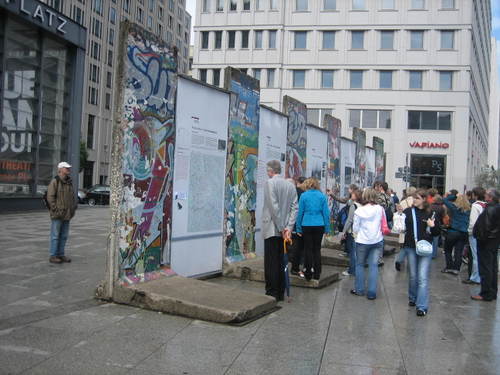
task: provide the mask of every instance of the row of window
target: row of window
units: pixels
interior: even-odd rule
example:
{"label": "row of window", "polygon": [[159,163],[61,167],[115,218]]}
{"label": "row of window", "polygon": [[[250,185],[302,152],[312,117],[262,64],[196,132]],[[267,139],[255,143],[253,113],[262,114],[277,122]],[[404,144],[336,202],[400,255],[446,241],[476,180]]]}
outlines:
{"label": "row of window", "polygon": [[[278,0],[257,0],[253,1],[247,0],[202,0],[202,12],[210,12],[214,10],[217,12],[223,12],[226,8],[230,11],[237,11],[239,10],[248,11],[254,10],[261,11],[268,9],[273,10],[278,10]],[[377,1],[377,6],[381,10],[396,10],[396,0],[350,0],[351,10],[360,11],[368,10],[367,6],[371,5]],[[439,1],[437,0],[427,0],[427,5],[425,0],[407,0],[410,10],[425,10],[430,5],[429,1]],[[309,11],[309,0],[286,0],[293,4],[293,11]],[[322,0],[322,11],[334,11],[338,10],[337,0]],[[450,10],[455,9],[455,0],[440,0],[440,9],[446,9]],[[255,4],[253,10],[252,7],[252,3]]]}
{"label": "row of window", "polygon": [[[240,34],[240,49],[248,49],[250,42],[250,30],[230,30],[226,31],[201,31],[201,49],[210,49],[210,35],[212,35],[212,43],[213,49],[222,49],[224,32],[226,35],[226,43],[227,49],[236,49],[236,33]],[[266,47],[269,49],[276,49],[276,42],[277,30],[253,30],[253,49],[264,49],[264,40],[267,41]],[[431,30],[407,30],[409,38],[409,49],[414,50],[421,50],[425,49],[425,34]],[[395,50],[395,38],[398,32],[395,30],[378,30],[379,36],[379,50]],[[371,32],[367,30],[350,30],[350,48],[353,50],[365,50],[365,45],[366,35]],[[437,30],[440,35],[440,50],[451,50],[455,49],[455,36],[456,30]],[[341,31],[331,30],[321,31],[321,48],[324,50],[334,50],[336,47],[336,35]],[[304,50],[308,48],[308,36],[313,31],[291,31],[293,34],[293,49],[300,50]]]}
{"label": "row of window", "polygon": [[[91,86],[89,86],[88,89],[88,103],[97,106],[99,105],[99,89]],[[104,106],[106,110],[110,110],[111,108],[111,93],[107,92],[105,94],[105,99]]]}
{"label": "row of window", "polygon": [[[253,68],[252,73],[255,78],[261,81],[262,87],[271,88],[275,88],[275,83],[276,69],[272,68],[267,69]],[[430,81],[430,76],[429,71],[419,70],[409,70],[407,75],[408,83],[408,89],[413,90],[423,90],[423,85],[424,77],[428,76],[428,81]],[[378,89],[393,89],[394,77],[398,71],[390,70],[378,70]],[[453,91],[454,71],[436,71],[439,75],[439,91]],[[367,71],[363,70],[348,70],[349,74],[349,89],[364,89],[364,76]],[[292,88],[305,88],[308,70],[298,69],[292,70]],[[327,89],[334,89],[334,79],[336,70],[320,70],[321,77],[320,88]],[[221,69],[212,69],[212,85],[220,86]],[[199,79],[207,83],[208,69],[199,69]],[[266,71],[266,76],[264,81],[262,75],[262,71]],[[241,68],[239,69],[247,74],[247,69]]]}
{"label": "row of window", "polygon": [[[440,130],[447,131],[451,130],[452,124],[452,112],[448,111],[415,111],[409,110],[408,115],[407,128],[411,130]],[[391,129],[391,123],[392,111],[388,110],[358,109],[351,109],[349,112],[349,125],[351,128],[356,127],[366,129]]]}

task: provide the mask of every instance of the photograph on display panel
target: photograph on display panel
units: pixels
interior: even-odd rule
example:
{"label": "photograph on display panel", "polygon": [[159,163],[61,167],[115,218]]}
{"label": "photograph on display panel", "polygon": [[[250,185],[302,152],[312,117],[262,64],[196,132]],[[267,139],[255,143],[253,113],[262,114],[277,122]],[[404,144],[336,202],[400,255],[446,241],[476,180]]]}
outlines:
{"label": "photograph on display panel", "polygon": [[307,130],[306,126],[307,122],[307,108],[305,104],[289,96],[284,96],[283,101],[283,111],[289,118],[287,138],[287,149],[285,175],[286,178],[296,178],[305,176],[306,171],[307,157],[306,147],[307,141]]}
{"label": "photograph on display panel", "polygon": [[355,177],[353,183],[357,184],[361,188],[366,187],[366,155],[365,151],[366,141],[366,133],[364,130],[357,128],[353,128],[353,133],[352,137],[354,142],[356,143],[356,158],[355,169],[354,173]]}

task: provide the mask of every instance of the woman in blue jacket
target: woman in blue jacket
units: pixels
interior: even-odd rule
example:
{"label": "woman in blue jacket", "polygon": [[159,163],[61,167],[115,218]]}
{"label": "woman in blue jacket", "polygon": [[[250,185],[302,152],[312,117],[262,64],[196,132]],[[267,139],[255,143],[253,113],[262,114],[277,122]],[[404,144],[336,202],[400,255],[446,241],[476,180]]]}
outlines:
{"label": "woman in blue jacket", "polygon": [[321,245],[323,234],[330,232],[330,223],[329,210],[326,195],[319,190],[319,182],[313,178],[309,178],[303,184],[305,191],[301,196],[299,202],[299,209],[296,222],[296,233],[303,236],[304,250],[304,275],[307,280],[313,279],[319,280],[321,272]]}
{"label": "woman in blue jacket", "polygon": [[461,267],[462,261],[463,250],[468,238],[468,230],[470,211],[471,207],[469,202],[465,195],[459,194],[457,196],[448,194],[443,200],[443,202],[449,211],[451,219],[450,225],[445,240],[444,246],[446,266],[441,272],[458,275]]}

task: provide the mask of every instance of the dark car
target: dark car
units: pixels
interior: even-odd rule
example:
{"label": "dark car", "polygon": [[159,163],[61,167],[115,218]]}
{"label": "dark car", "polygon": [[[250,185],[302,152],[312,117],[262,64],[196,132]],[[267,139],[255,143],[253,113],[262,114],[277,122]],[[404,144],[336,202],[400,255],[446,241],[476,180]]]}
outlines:
{"label": "dark car", "polygon": [[109,205],[110,193],[110,186],[106,185],[95,185],[87,190],[85,200],[89,206],[95,206],[96,204],[105,205]]}

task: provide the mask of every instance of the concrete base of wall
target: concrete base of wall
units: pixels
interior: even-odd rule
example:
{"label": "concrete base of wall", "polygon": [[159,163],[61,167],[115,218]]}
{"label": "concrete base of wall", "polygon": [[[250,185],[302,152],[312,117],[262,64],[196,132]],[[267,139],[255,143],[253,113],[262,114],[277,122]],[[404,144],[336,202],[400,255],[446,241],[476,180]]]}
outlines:
{"label": "concrete base of wall", "polygon": [[321,248],[321,259],[322,265],[328,265],[340,267],[349,267],[349,260],[348,256],[345,256],[343,251],[337,249],[325,248]]}
{"label": "concrete base of wall", "polygon": [[113,294],[113,302],[130,305],[146,309],[203,320],[219,323],[239,323],[254,319],[274,310],[277,306],[274,298],[268,296],[219,285],[215,287],[213,283],[206,282],[180,276],[173,276],[126,287],[122,286],[115,286]]}
{"label": "concrete base of wall", "polygon": [[[254,281],[265,282],[264,271],[264,262],[262,256],[254,259],[242,261],[224,265],[223,276]],[[312,280],[308,281],[299,277],[290,274],[290,285],[295,287],[316,288],[314,289],[322,288],[333,283],[334,282],[339,280],[339,273],[331,267],[325,266],[322,268],[322,272],[320,280]]]}
{"label": "concrete base of wall", "polygon": [[[338,252],[338,251],[343,252],[344,250],[344,245],[336,238],[332,240],[330,239],[326,239],[323,241],[322,256],[322,262],[323,260],[323,255],[328,253],[330,257],[331,256],[336,258],[338,256],[342,257]],[[384,237],[384,247],[383,256],[389,256],[394,254],[397,248],[399,248],[398,236],[396,235],[390,234]],[[328,251],[328,249],[337,251],[337,252],[326,253],[325,251]],[[335,262],[337,260],[332,258],[331,262]],[[327,264],[336,265],[335,263],[322,263]],[[343,264],[337,264],[340,266]]]}

